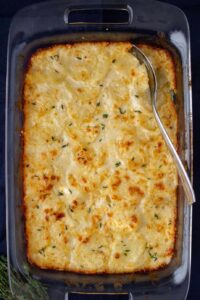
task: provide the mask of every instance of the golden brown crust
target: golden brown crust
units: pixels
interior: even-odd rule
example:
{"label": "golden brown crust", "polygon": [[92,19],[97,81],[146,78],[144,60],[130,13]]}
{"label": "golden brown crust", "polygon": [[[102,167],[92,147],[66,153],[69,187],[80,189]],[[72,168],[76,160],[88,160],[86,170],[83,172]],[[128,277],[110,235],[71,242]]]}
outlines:
{"label": "golden brown crust", "polygon": [[[92,270],[84,269],[76,267],[64,266],[55,265],[54,261],[37,261],[33,256],[32,249],[30,249],[30,237],[32,234],[30,229],[27,225],[28,220],[27,205],[24,200],[24,212],[26,228],[27,254],[29,262],[43,269],[61,270],[61,271],[65,270],[78,273],[89,274],[128,273],[132,273],[133,270],[127,271],[121,271],[113,270],[106,268],[102,271],[96,270]],[[156,50],[159,56],[164,56],[171,74],[173,74],[173,79],[170,83],[173,90],[177,89],[176,88],[175,70],[174,64],[172,58],[170,54],[167,50],[143,44],[137,45],[145,52],[152,51]],[[25,78],[30,71],[33,66],[34,59],[39,57],[40,55],[44,55],[46,51],[59,49],[80,48],[80,45],[91,45],[90,42],[85,43],[79,43],[63,45],[56,45],[46,48],[42,49],[38,49],[31,57],[28,65]],[[170,120],[168,116],[164,121],[169,128],[169,122],[173,122],[176,129],[177,125],[177,121],[176,120],[177,116],[174,104],[172,102],[168,102],[168,106],[166,106],[166,110],[168,110],[170,115]],[[23,179],[24,199],[26,194],[25,173],[25,163],[27,160],[24,149],[26,149],[27,147],[26,137],[23,140]],[[162,268],[169,263],[161,263],[158,267],[154,266],[142,268],[135,268],[134,272],[145,272],[154,271],[158,269]],[[94,45],[100,45],[104,47],[115,44],[120,45],[128,49],[131,49],[131,44],[122,42],[122,43],[99,42],[95,43],[91,43]],[[144,192],[137,187],[129,187],[130,195],[137,194],[137,197],[144,197]],[[27,101],[24,90],[24,100],[23,98],[24,106],[24,132],[26,131],[27,123]],[[53,214],[58,221],[66,216],[63,212],[53,212],[52,216]],[[114,190],[118,189],[121,184],[121,180],[117,179],[111,185]],[[48,196],[47,190],[51,191],[53,189],[53,185],[50,182],[45,188],[45,192],[43,192],[44,197],[44,201],[47,193]],[[26,90],[30,90],[34,87],[25,79],[25,84]],[[163,184],[158,182],[156,185],[157,189],[164,190]],[[174,251],[171,247],[166,255],[172,257]],[[130,143],[126,141],[125,145],[126,149],[129,149]],[[176,133],[174,136],[171,132],[174,143],[176,143]],[[174,225],[176,220],[176,210],[174,213]],[[164,114],[161,110],[161,114],[165,117],[165,111]],[[86,185],[85,192],[89,191]],[[175,233],[173,237],[175,244]],[[133,220],[137,220],[136,216]],[[173,229],[175,230],[175,224]],[[163,148],[162,144],[160,147]],[[48,221],[48,216],[46,220]],[[75,200],[77,205],[77,201]],[[94,222],[98,222],[98,220]]]}
{"label": "golden brown crust", "polygon": [[45,270],[60,271],[64,271],[71,272],[88,275],[92,275],[99,274],[97,275],[120,274],[132,274],[130,273],[139,274],[145,274],[150,272],[154,272],[164,268],[169,264],[163,264],[156,268],[148,268],[140,269],[132,271],[118,272],[110,272],[110,270],[100,271],[85,271],[80,268],[80,269],[70,268],[66,270],[66,269],[53,266],[51,264],[44,266],[43,264],[41,265],[30,259],[32,258],[28,256],[28,254],[27,253],[28,260],[33,266],[38,267],[41,269]]}

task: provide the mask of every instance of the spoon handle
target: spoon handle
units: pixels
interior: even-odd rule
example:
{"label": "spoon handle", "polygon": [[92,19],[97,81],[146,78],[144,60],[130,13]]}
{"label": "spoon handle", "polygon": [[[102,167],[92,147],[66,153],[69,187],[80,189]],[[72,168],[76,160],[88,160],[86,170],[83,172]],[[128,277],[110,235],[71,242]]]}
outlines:
{"label": "spoon handle", "polygon": [[180,158],[165,129],[160,118],[156,109],[155,105],[153,105],[153,112],[163,137],[166,143],[174,161],[178,171],[186,196],[187,199],[189,204],[193,204],[196,200],[195,201],[195,196],[193,188],[187,173]]}

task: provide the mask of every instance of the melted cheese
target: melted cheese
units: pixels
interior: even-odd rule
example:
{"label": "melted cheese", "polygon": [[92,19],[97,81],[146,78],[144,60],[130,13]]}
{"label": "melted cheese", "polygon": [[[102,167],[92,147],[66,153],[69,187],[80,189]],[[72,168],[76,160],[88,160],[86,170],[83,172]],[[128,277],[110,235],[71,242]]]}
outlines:
{"label": "melted cheese", "polygon": [[[169,263],[173,254],[175,234],[177,173],[174,165],[159,131],[150,106],[148,77],[145,68],[129,51],[131,43],[103,43],[82,43],[71,45],[60,45],[36,51],[31,58],[24,85],[24,199],[26,223],[27,253],[29,261],[41,268],[63,270],[86,273],[122,273],[156,269]],[[171,90],[175,90],[175,79],[173,62],[167,51],[145,45],[139,45],[152,61],[158,77],[158,106],[161,117],[175,145],[177,130],[177,116],[171,97]]]}

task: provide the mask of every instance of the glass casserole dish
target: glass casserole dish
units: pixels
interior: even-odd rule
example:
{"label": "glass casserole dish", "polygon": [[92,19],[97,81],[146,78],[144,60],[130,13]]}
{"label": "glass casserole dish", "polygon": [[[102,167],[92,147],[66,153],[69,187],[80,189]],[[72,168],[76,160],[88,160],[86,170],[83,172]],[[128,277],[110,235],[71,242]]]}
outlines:
{"label": "glass casserole dish", "polygon": [[179,153],[192,177],[192,108],[190,62],[190,41],[188,23],[183,13],[177,7],[155,1],[111,1],[88,1],[84,4],[79,1],[61,1],[41,3],[25,8],[16,14],[11,24],[8,43],[7,82],[6,121],[6,182],[8,258],[16,269],[23,274],[28,270],[31,275],[45,283],[54,293],[58,293],[62,299],[67,292],[124,293],[129,293],[131,297],[138,299],[145,299],[145,294],[158,300],[161,294],[163,299],[182,299],[186,296],[189,284],[190,272],[191,236],[192,208],[187,205],[181,185],[178,188],[178,209],[176,251],[171,263],[165,268],[157,271],[143,274],[107,275],[83,275],[65,272],[41,270],[29,264],[26,257],[26,251],[24,235],[24,226],[22,202],[23,194],[21,164],[22,148],[20,132],[23,125],[23,113],[21,109],[22,103],[23,77],[28,58],[38,48],[54,44],[84,41],[120,41],[143,42],[164,47],[172,54],[176,66],[177,88],[176,106],[179,121],[178,128]]}

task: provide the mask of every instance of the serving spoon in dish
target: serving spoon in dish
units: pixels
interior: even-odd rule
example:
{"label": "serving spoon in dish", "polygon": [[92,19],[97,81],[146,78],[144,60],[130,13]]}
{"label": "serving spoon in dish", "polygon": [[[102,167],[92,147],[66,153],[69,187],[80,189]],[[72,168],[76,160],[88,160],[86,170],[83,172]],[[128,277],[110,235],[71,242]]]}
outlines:
{"label": "serving spoon in dish", "polygon": [[130,52],[136,56],[139,61],[145,65],[149,79],[150,85],[149,83],[150,88],[151,102],[153,113],[156,120],[159,128],[167,146],[173,159],[183,186],[184,191],[186,195],[187,200],[189,204],[193,204],[196,201],[194,191],[190,180],[181,160],[173,144],[170,139],[168,134],[165,129],[160,118],[156,107],[157,99],[157,81],[155,72],[153,67],[150,61],[146,56],[139,48],[132,44],[132,47]]}

